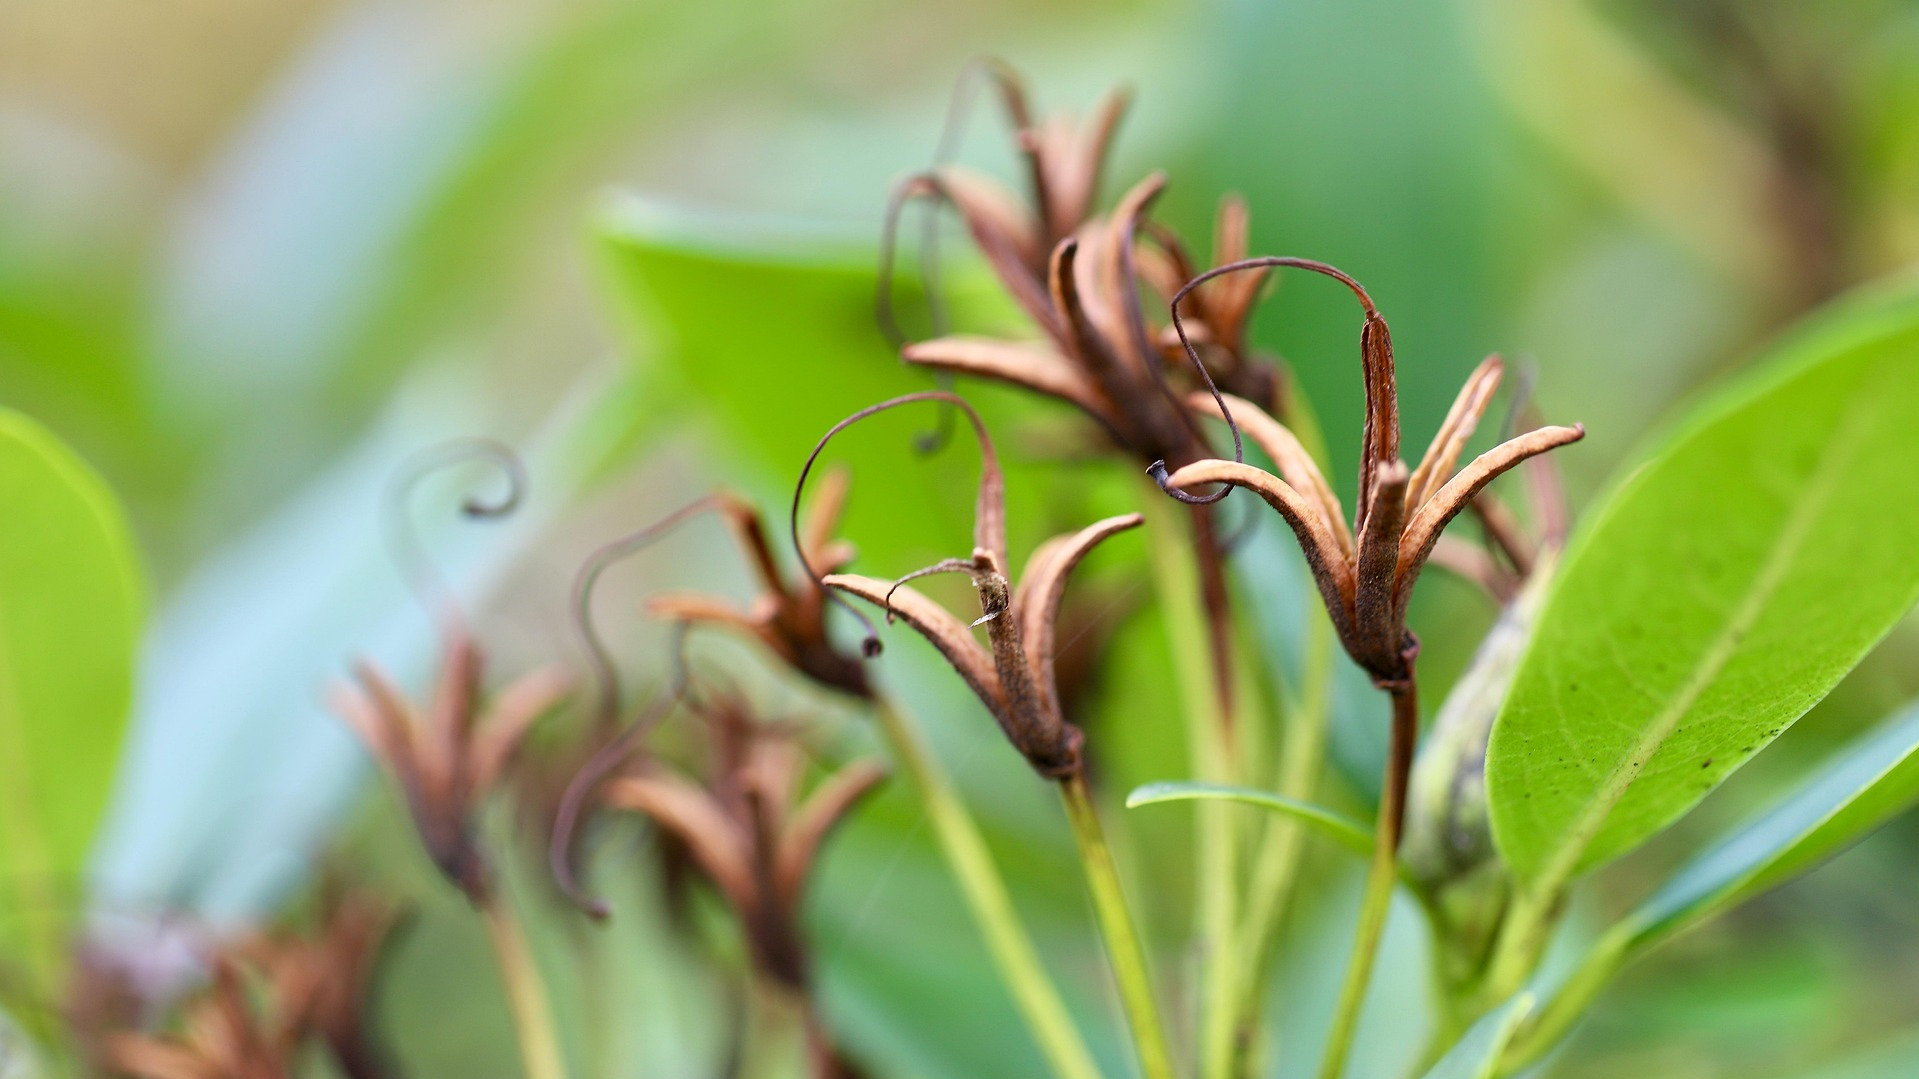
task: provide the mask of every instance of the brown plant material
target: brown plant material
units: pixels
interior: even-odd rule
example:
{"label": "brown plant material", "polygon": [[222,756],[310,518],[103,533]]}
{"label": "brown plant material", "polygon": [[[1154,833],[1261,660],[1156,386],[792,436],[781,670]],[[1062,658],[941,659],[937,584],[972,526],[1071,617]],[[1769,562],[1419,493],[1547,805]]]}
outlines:
{"label": "brown plant material", "polygon": [[698,781],[657,759],[643,757],[606,783],[600,798],[603,806],[644,814],[686,846],[700,870],[733,911],[743,929],[756,970],[775,983],[799,992],[809,988],[810,966],[799,916],[800,902],[821,847],[832,830],[885,778],[885,769],[875,760],[854,761],[828,776],[802,798],[801,789],[808,758],[791,726],[756,721],[743,700],[726,694],[693,709],[704,722],[710,744],[706,775]]}
{"label": "brown plant material", "polygon": [[169,1036],[127,1033],[109,1038],[106,1057],[114,1068],[138,1079],[292,1079],[297,1056],[305,1031],[301,1009],[306,985],[271,985],[257,995],[235,958],[223,956],[216,959],[210,989],[187,1008],[181,1033]]}
{"label": "brown plant material", "polygon": [[211,960],[211,981],[185,1005],[178,1032],[170,1035],[140,1031],[139,1008],[120,1010],[115,1028],[100,1037],[99,1065],[139,1079],[292,1079],[301,1049],[311,1040],[324,1044],[348,1079],[385,1079],[394,1073],[373,1041],[367,1025],[372,986],[387,943],[398,920],[395,907],[367,893],[343,889],[329,883],[323,896],[319,924],[311,935],[285,930],[245,935],[217,949]]}
{"label": "brown plant material", "polygon": [[[968,559],[950,559],[892,582],[851,574],[826,575],[825,586],[859,597],[884,609],[889,621],[898,616],[929,640],[981,700],[1011,743],[1041,775],[1058,780],[1080,774],[1083,733],[1064,719],[1054,667],[1059,615],[1067,575],[1101,540],[1142,523],[1137,513],[1113,517],[1044,543],[1032,553],[1016,585],[1009,576],[1005,529],[1004,482],[994,447],[977,413],[961,398],[938,391],[902,396],[864,409],[835,425],[818,442],[804,467],[794,496],[797,509],[809,471],[832,438],[842,430],[873,415],[908,403],[939,400],[960,408],[970,422],[981,449],[982,463],[975,511],[974,550]],[[982,615],[969,623],[904,583],[915,578],[944,571],[968,574],[980,599]],[[985,624],[990,647],[980,645],[970,628]]]}
{"label": "brown plant material", "polygon": [[[701,502],[723,516],[753,569],[761,592],[745,610],[725,599],[691,591],[653,596],[647,603],[648,613],[668,621],[731,627],[759,641],[788,666],[819,685],[860,698],[870,697],[871,687],[859,660],[836,649],[825,625],[826,596],[814,578],[803,574],[789,579],[771,550],[762,514],[746,500],[723,492]],[[848,475],[842,469],[824,477],[823,490],[799,525],[803,556],[810,565],[841,568],[855,557],[852,546],[834,537],[848,492]]]}
{"label": "brown plant material", "polygon": [[1409,469],[1399,456],[1400,433],[1392,347],[1386,323],[1360,284],[1333,267],[1303,259],[1261,258],[1216,268],[1190,282],[1180,296],[1213,278],[1235,272],[1289,266],[1326,274],[1348,285],[1366,310],[1360,343],[1367,409],[1363,435],[1358,511],[1351,527],[1316,463],[1285,426],[1246,400],[1192,395],[1190,407],[1231,422],[1275,461],[1278,476],[1240,461],[1204,460],[1155,475],[1169,492],[1186,499],[1190,488],[1217,483],[1250,489],[1280,513],[1299,540],[1340,641],[1349,655],[1385,689],[1409,681],[1417,643],[1404,622],[1415,579],[1440,540],[1440,533],[1495,478],[1526,459],[1583,437],[1583,427],[1540,427],[1499,444],[1459,469],[1458,463],[1499,382],[1503,367],[1497,356],[1487,358],[1470,376],[1418,466]]}
{"label": "brown plant material", "polygon": [[477,905],[486,902],[489,888],[487,865],[475,838],[477,810],[500,783],[534,723],[559,705],[569,693],[569,679],[555,668],[541,668],[511,683],[487,704],[481,704],[484,653],[462,628],[450,621],[443,630],[440,675],[424,709],[409,701],[387,674],[365,659],[355,663],[353,682],[338,682],[329,690],[332,709],[355,731],[400,788],[425,848],[441,872]]}

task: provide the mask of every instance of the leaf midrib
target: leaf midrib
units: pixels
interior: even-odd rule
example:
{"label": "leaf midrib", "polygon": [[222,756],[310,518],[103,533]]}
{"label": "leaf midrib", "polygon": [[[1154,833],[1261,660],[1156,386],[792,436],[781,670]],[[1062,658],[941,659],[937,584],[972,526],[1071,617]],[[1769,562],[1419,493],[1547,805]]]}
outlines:
{"label": "leaf midrib", "polygon": [[1832,494],[1839,476],[1863,443],[1865,424],[1861,415],[1874,400],[1866,393],[1849,409],[1836,426],[1840,434],[1825,447],[1813,472],[1809,488],[1796,499],[1772,548],[1743,600],[1703,653],[1692,674],[1629,752],[1615,765],[1568,831],[1568,841],[1561,845],[1531,888],[1537,895],[1553,895],[1572,876],[1584,854],[1643,769],[1723,669],[1781,584]]}

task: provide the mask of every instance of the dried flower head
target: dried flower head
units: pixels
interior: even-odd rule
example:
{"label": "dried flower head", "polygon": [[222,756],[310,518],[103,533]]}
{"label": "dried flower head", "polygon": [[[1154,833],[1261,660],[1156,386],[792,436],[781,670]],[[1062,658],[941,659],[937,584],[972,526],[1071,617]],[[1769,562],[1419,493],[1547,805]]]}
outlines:
{"label": "dried flower head", "polygon": [[187,1007],[180,1033],[171,1036],[136,1033],[119,1034],[108,1039],[106,1056],[115,1070],[140,1079],[292,1079],[305,1030],[303,1010],[308,987],[304,984],[254,986],[235,958],[220,956],[214,963],[212,981],[206,992]]}
{"label": "dried flower head", "polygon": [[[1105,121],[1077,140],[1064,129],[1046,139],[1034,134],[1024,119],[1023,94],[1012,92],[1007,107],[1029,158],[1032,191],[1026,204],[968,171],[947,165],[909,178],[897,189],[883,242],[882,297],[890,296],[890,266],[898,213],[911,199],[935,199],[954,206],[1003,288],[1043,335],[1039,341],[1008,341],[972,335],[946,335],[936,321],[934,339],[903,345],[903,359],[945,373],[991,378],[1067,401],[1096,421],[1118,448],[1142,461],[1189,461],[1208,453],[1168,374],[1185,369],[1171,332],[1148,324],[1140,299],[1141,289],[1152,286],[1168,296],[1192,276],[1192,261],[1174,232],[1147,220],[1146,213],[1165,186],[1157,172],[1134,186],[1104,218],[1092,215],[1093,191],[1113,125]],[[1246,350],[1244,330],[1261,283],[1255,278],[1217,283],[1194,307],[1195,330],[1224,386],[1272,406],[1278,399],[1277,373]],[[1214,257],[1228,261],[1244,257],[1249,223],[1243,201],[1230,197],[1221,204]],[[1000,86],[1018,86],[1002,64],[993,69]],[[882,321],[899,341],[888,304],[881,303]],[[1100,116],[1117,118],[1117,98],[1110,98]]]}
{"label": "dried flower head", "polygon": [[371,892],[343,887],[333,879],[323,886],[316,930],[310,934],[282,931],[250,943],[246,952],[277,986],[304,988],[302,1015],[307,1030],[326,1045],[346,1079],[381,1079],[393,1072],[370,1027],[374,984],[403,915],[395,904]]}
{"label": "dried flower head", "polygon": [[[832,644],[825,623],[826,596],[816,581],[804,574],[789,580],[773,554],[761,513],[743,498],[722,492],[691,504],[653,526],[603,550],[615,555],[654,537],[695,513],[710,509],[723,517],[752,567],[761,592],[745,610],[726,599],[702,593],[678,592],[653,596],[646,605],[650,614],[669,621],[730,627],[758,640],[785,664],[812,681],[833,690],[864,698],[872,691],[858,658],[844,654]],[[835,537],[849,482],[843,469],[825,478],[825,491],[801,521],[801,545],[810,564],[838,568],[853,560],[853,547]],[[600,561],[589,561],[589,572]]]}
{"label": "dried flower head", "polygon": [[857,760],[834,772],[801,797],[808,761],[794,725],[758,721],[743,698],[725,693],[690,705],[708,735],[708,760],[703,779],[697,780],[645,753],[604,784],[599,798],[603,806],[644,814],[682,843],[736,916],[744,932],[756,969],[775,983],[800,992],[807,988],[811,969],[798,914],[805,887],[825,838],[886,776],[877,760]]}
{"label": "dried flower head", "polygon": [[[1173,303],[1176,330],[1182,334],[1178,305],[1191,291],[1216,277],[1242,271],[1294,266],[1335,277],[1355,293],[1365,311],[1360,344],[1366,399],[1357,515],[1350,529],[1337,500],[1313,459],[1285,426],[1246,400],[1193,395],[1188,402],[1195,411],[1219,416],[1240,430],[1275,461],[1278,476],[1237,460],[1204,459],[1169,472],[1162,463],[1153,470],[1163,489],[1184,500],[1197,500],[1188,489],[1218,482],[1252,490],[1279,512],[1297,536],[1338,635],[1347,652],[1382,688],[1407,682],[1418,643],[1405,626],[1406,611],[1415,580],[1445,528],[1496,477],[1526,459],[1583,437],[1583,427],[1544,426],[1503,442],[1458,470],[1457,463],[1499,383],[1503,365],[1497,356],[1487,358],[1469,378],[1420,463],[1410,470],[1399,456],[1400,433],[1393,353],[1387,324],[1363,288],[1348,275],[1322,263],[1292,258],[1259,258],[1218,267],[1192,280]],[[1195,367],[1204,366],[1188,345]]]}
{"label": "dried flower head", "polygon": [[[1053,667],[1059,615],[1067,575],[1099,541],[1142,523],[1139,514],[1112,517],[1042,544],[1030,557],[1016,585],[1009,576],[1005,528],[1004,483],[994,447],[977,413],[961,397],[937,391],[906,395],[866,408],[832,427],[817,444],[802,471],[795,494],[796,510],[812,466],[834,435],[865,418],[914,401],[944,401],[962,410],[971,424],[982,452],[981,476],[977,494],[973,550],[970,557],[950,559],[892,582],[851,574],[826,575],[825,585],[880,606],[890,619],[900,617],[935,646],[990,711],[1013,746],[1044,776],[1059,779],[1079,774],[1082,766],[1082,733],[1064,718]],[[966,573],[979,596],[982,613],[970,626],[985,625],[990,647],[981,645],[972,634],[968,623],[904,583],[939,571]]]}
{"label": "dried flower head", "polygon": [[556,668],[540,668],[514,681],[487,703],[482,703],[484,657],[480,648],[456,625],[443,629],[440,671],[431,699],[424,708],[414,705],[379,667],[363,659],[354,665],[355,682],[337,682],[329,693],[332,708],[358,735],[400,788],[425,848],[439,869],[477,904],[485,899],[488,888],[486,864],[475,838],[477,810],[497,787],[534,723],[557,707],[568,695],[570,680]]}

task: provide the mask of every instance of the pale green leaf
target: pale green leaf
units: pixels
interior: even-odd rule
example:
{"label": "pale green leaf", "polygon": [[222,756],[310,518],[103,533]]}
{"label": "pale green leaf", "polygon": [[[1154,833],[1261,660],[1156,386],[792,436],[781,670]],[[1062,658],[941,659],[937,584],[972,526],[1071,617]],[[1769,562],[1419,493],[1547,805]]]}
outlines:
{"label": "pale green leaf", "polygon": [[1722,910],[1784,882],[1845,849],[1919,801],[1919,708],[1913,709],[1839,755],[1790,796],[1764,812],[1683,868],[1629,917],[1634,948],[1646,948]]}
{"label": "pale green leaf", "polygon": [[1521,993],[1478,1020],[1466,1033],[1425,1075],[1425,1079],[1491,1079],[1498,1074],[1501,1057],[1533,1009],[1534,999],[1531,993]]}
{"label": "pale green leaf", "polygon": [[1496,839],[1513,871],[1541,894],[1637,845],[1677,818],[1827,693],[1919,598],[1919,501],[1904,495],[1919,470],[1919,293],[1909,286],[1842,305],[1781,346],[1759,372],[1713,399],[1665,438],[1592,519],[1573,546],[1492,736],[1487,777]]}
{"label": "pale green leaf", "polygon": [[1345,848],[1362,856],[1371,856],[1373,838],[1364,826],[1348,817],[1315,805],[1257,789],[1201,782],[1168,781],[1148,784],[1138,787],[1127,796],[1127,808],[1170,802],[1198,800],[1220,800],[1254,805],[1286,815],[1311,827],[1322,836]]}
{"label": "pale green leaf", "polygon": [[143,607],[143,591],[134,544],[119,506],[100,478],[51,433],[18,413],[0,410],[0,573],[0,954],[24,937],[34,963],[47,966],[60,924],[75,907],[73,890],[110,790],[130,703],[134,655]]}

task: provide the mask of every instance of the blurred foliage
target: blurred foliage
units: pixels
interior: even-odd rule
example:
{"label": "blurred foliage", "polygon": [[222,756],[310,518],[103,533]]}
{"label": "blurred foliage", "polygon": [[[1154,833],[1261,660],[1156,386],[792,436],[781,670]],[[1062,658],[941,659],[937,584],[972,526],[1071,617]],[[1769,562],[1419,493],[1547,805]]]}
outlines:
{"label": "blurred foliage", "polygon": [[[1256,249],[1330,259],[1366,281],[1395,327],[1409,440],[1423,443],[1470,365],[1495,347],[1528,369],[1540,409],[1593,432],[1564,462],[1579,506],[1662,415],[1813,303],[1919,256],[1919,11],[1907,2],[1465,0],[889,5],[863,0],[674,5],[644,0],[378,0],[138,5],[28,1],[0,7],[0,400],[70,441],[124,500],[161,601],[145,642],[129,758],[93,869],[96,918],[182,907],[221,927],[268,917],[298,892],[320,849],[333,847],[420,904],[381,1003],[381,1024],[418,1075],[515,1075],[510,1033],[468,913],[424,874],[388,797],[363,798],[359,752],[318,708],[318,687],[358,650],[418,677],[429,637],[380,544],[383,484],[409,452],[453,433],[492,433],[528,448],[537,496],[524,519],[478,534],[453,522],[455,482],[422,500],[434,556],[515,658],[573,659],[563,592],[579,553],[724,481],[781,518],[801,455],[833,420],[884,395],[929,385],[893,362],[873,325],[873,242],[890,179],[929,160],[952,76],[974,52],[1003,53],[1033,74],[1046,102],[1082,106],[1111,81],[1137,89],[1112,181],[1167,167],[1166,218],[1197,235],[1224,190],[1249,197]],[[1904,828],[1634,968],[1551,1074],[1847,1079],[1911,1073],[1919,964],[1912,829]],[[828,1004],[856,1047],[910,1075],[1026,1074],[1035,1060],[903,791],[870,805],[836,845],[809,908],[824,938]],[[551,904],[529,857],[514,886],[540,914],[534,933],[594,1074],[688,1074],[721,1045],[729,992],[706,961],[716,932],[674,932],[645,837],[612,835],[633,871],[602,883],[618,913],[598,931]],[[881,667],[959,777],[1092,1041],[1120,1073],[1118,1027],[1057,812],[919,641],[894,632]],[[1139,548],[1115,545],[1080,585],[1098,609],[1127,611],[1085,712],[1106,796],[1186,773],[1160,615],[1143,602]],[[900,572],[964,551],[976,457],[964,443],[925,457],[910,442],[938,418],[932,408],[883,420],[835,445],[855,471],[849,526],[872,573]],[[1908,623],[1836,693],[1673,833],[1599,874],[1597,905],[1626,909],[1704,836],[1777,796],[1834,746],[1919,692],[1919,635]],[[1014,550],[1137,496],[1138,478],[1059,454],[1075,433],[1056,409],[972,386],[1008,457]],[[1304,277],[1279,286],[1254,324],[1257,341],[1287,358],[1325,425],[1337,484],[1351,487],[1360,394],[1352,309]],[[1351,907],[1338,851],[1308,863],[1327,887],[1296,913],[1284,941],[1277,1066],[1310,1062]],[[1192,919],[1185,810],[1127,814],[1121,853],[1157,938],[1176,1014],[1194,1007],[1182,941]],[[1246,540],[1238,585],[1278,699],[1297,688],[1306,590],[1275,521]],[[1414,607],[1436,702],[1492,614],[1469,590],[1434,580]],[[1376,699],[1341,666],[1334,713],[1338,808],[1365,806],[1382,749]],[[57,669],[99,671],[135,631],[138,602],[96,611],[49,577],[64,606],[33,625],[93,627]],[[730,557],[689,541],[621,578],[620,594],[737,579]],[[1404,1070],[1417,1051],[1423,986],[1386,987],[1394,1021],[1368,1020],[1366,1066]],[[961,157],[1007,172],[997,120],[980,107]],[[958,265],[946,284],[969,325],[1003,318]],[[1416,924],[1389,933],[1386,964],[1417,969]],[[637,679],[658,678],[666,665],[639,630],[628,642]],[[105,777],[112,737],[86,734],[81,776]],[[4,525],[58,518],[21,506]]]}

